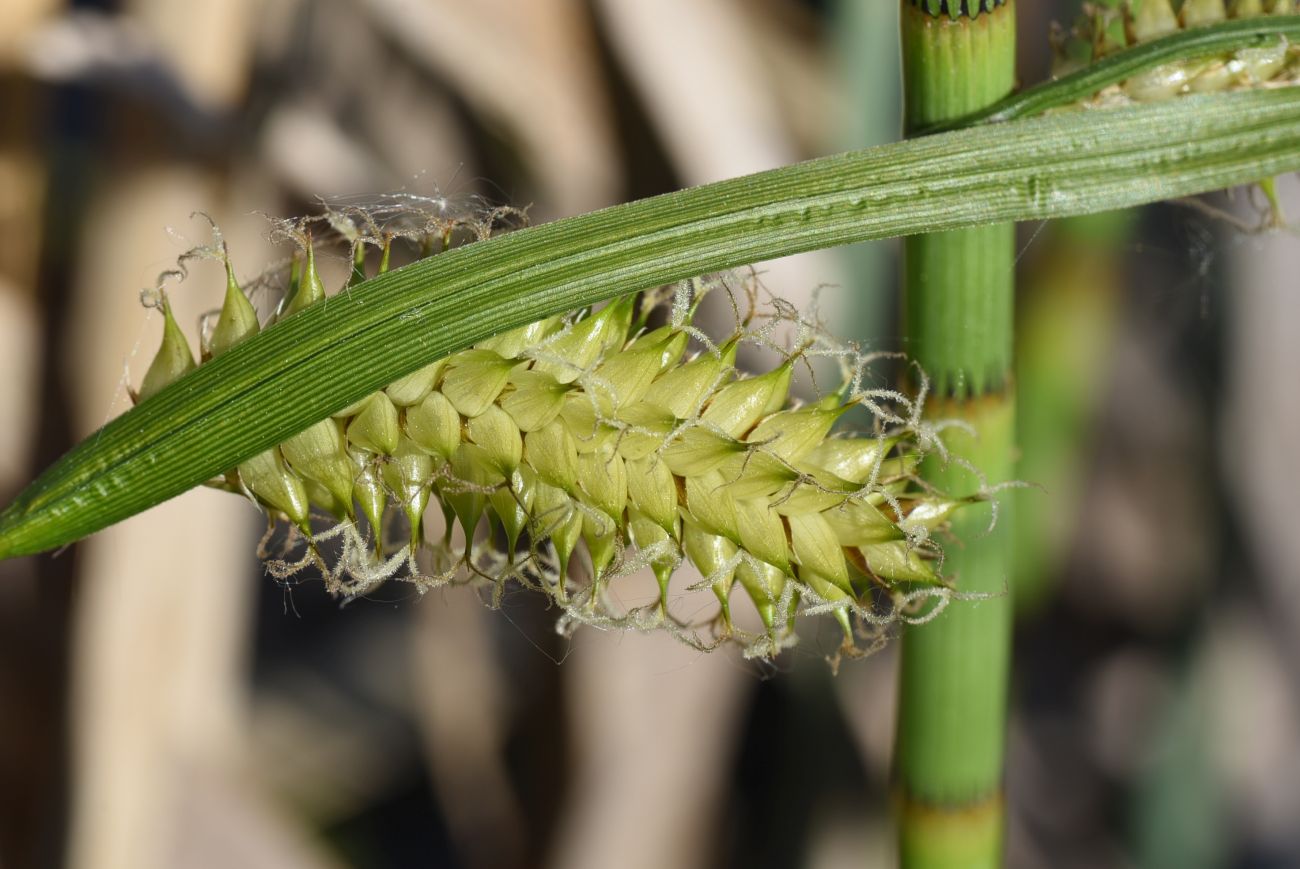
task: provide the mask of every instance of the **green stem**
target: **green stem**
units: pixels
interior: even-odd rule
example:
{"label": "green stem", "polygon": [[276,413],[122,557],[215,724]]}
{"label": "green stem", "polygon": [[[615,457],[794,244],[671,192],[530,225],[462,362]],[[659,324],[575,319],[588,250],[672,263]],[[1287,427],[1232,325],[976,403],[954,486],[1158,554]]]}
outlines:
{"label": "green stem", "polygon": [[[1006,516],[990,534],[991,505],[965,511],[953,522],[954,543],[944,566],[962,592],[989,595],[985,600],[956,602],[931,622],[904,632],[896,755],[896,780],[900,814],[900,854],[903,867],[991,867],[1001,865],[1003,816],[1001,794],[1012,601],[1007,593],[1009,560]],[[1014,225],[1005,223],[908,238],[905,247],[905,326],[909,351],[930,378],[937,396],[929,415],[968,422],[977,434],[950,435],[946,440],[954,456],[970,462],[994,482],[1011,479],[1014,430],[1012,352],[1014,277]],[[987,4],[980,15],[936,15],[905,0],[902,20],[907,129],[916,130],[965,116],[1006,96],[1015,84],[1015,0]],[[927,477],[945,490],[964,495],[978,490],[981,481],[956,462],[927,468]]]}
{"label": "green stem", "polygon": [[1035,255],[1028,265],[1018,304],[1017,355],[1017,414],[1018,478],[1033,484],[1015,493],[1015,556],[1014,591],[1019,614],[1031,614],[1050,600],[1056,575],[1078,524],[1079,493],[1087,460],[1087,446],[1112,351],[1120,312],[1122,252],[1133,223],[1133,213],[1125,210],[1054,222],[1036,245]]}

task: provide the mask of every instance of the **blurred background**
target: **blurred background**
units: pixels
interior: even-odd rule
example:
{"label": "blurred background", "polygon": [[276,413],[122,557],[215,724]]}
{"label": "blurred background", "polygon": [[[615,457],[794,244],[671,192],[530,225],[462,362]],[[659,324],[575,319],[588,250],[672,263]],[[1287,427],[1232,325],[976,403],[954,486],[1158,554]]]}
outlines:
{"label": "blurred background", "polygon": [[[56,555],[0,563],[0,867],[179,867],[844,867],[892,865],[887,801],[897,648],[830,670],[824,657],[836,640],[812,635],[773,666],[757,666],[726,650],[703,656],[660,636],[554,633],[554,614],[524,594],[491,612],[466,588],[417,597],[396,585],[342,609],[316,583],[285,589],[264,576],[254,551],[263,520],[244,500],[197,490]],[[138,292],[209,232],[197,209],[220,223],[240,275],[254,275],[273,257],[266,217],[311,211],[320,197],[405,191],[528,206],[535,222],[899,136],[896,3],[881,0],[2,0],[0,22],[0,504],[80,438],[123,410],[157,343],[161,320],[139,307]],[[1008,761],[1009,864],[1016,867],[1279,867],[1300,865],[1300,534],[1295,533],[1300,434],[1300,243],[1293,233],[1260,233],[1258,203],[1238,195],[1021,230],[1021,477],[1043,487],[1017,495],[1016,658]],[[843,330],[879,349],[897,349],[895,245],[884,243],[763,264],[766,285],[801,304],[821,284]],[[1078,11],[1067,1],[1020,4],[1022,83],[1050,75],[1049,25]],[[220,300],[220,267],[199,263],[171,300],[188,329]],[[1296,179],[1283,179],[1281,193],[1300,214]]]}

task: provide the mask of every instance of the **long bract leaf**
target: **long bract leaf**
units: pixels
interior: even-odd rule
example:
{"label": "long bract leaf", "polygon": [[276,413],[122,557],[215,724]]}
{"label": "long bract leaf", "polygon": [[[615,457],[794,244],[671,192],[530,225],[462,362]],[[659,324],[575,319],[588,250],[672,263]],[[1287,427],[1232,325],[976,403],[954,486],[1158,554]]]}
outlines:
{"label": "long bract leaf", "polygon": [[377,277],[281,322],[186,376],[93,434],[51,467],[0,515],[0,558],[62,546],[194,487],[420,366],[506,329],[639,289],[783,255],[846,243],[1009,220],[1036,220],[1107,210],[1203,192],[1300,169],[1300,89],[1183,98],[1163,104],[1032,119],[959,131],[826,158],[614,207],[469,245]]}
{"label": "long bract leaf", "polygon": [[1184,30],[1120,51],[1063,76],[1012,95],[985,109],[953,122],[931,128],[935,131],[989,122],[1002,122],[1037,115],[1049,110],[1077,103],[1112,85],[1166,63],[1189,62],[1241,49],[1300,40],[1300,15],[1243,18]]}

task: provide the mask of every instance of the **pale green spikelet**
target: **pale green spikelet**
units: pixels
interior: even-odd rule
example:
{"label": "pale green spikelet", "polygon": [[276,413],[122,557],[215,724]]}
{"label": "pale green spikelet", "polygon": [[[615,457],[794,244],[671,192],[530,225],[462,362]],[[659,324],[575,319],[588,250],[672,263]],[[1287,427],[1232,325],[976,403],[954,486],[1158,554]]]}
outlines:
{"label": "pale green spikelet", "polygon": [[347,443],[353,448],[379,455],[392,455],[396,453],[402,433],[397,407],[385,392],[379,392],[363,400],[353,415],[346,417]]}
{"label": "pale green spikelet", "polygon": [[1171,34],[1179,29],[1179,19],[1169,0],[1140,0],[1129,3],[1129,31],[1134,42],[1141,42]]}
{"label": "pale green spikelet", "polygon": [[1178,23],[1183,27],[1191,27],[1204,25],[1225,20],[1228,12],[1223,0],[1185,0],[1178,12]]}
{"label": "pale green spikelet", "polygon": [[389,385],[384,390],[390,400],[399,407],[408,407],[417,405],[432,392],[434,385],[438,380],[446,364],[446,360],[439,360]]}
{"label": "pale green spikelet", "polygon": [[[915,595],[947,596],[936,538],[956,503],[920,486],[912,472],[937,433],[921,423],[920,408],[898,393],[863,390],[861,358],[809,322],[798,321],[803,341],[767,372],[747,377],[735,367],[738,347],[767,333],[741,321],[721,342],[709,343],[692,323],[703,297],[745,279],[726,277],[691,283],[643,298],[623,297],[596,311],[551,318],[500,334],[413,372],[231,471],[221,485],[246,493],[307,536],[310,558],[268,565],[282,579],[316,563],[333,592],[353,597],[396,575],[424,589],[448,581],[494,582],[497,596],[507,580],[540,589],[564,610],[563,622],[666,629],[704,648],[723,638],[743,642],[750,654],[770,656],[791,643],[798,612],[829,612],[852,648],[856,635],[905,617]],[[434,251],[456,230],[443,223],[381,224],[370,215],[339,232],[350,246],[349,286],[366,273],[365,250],[381,247],[385,269],[394,238]],[[290,298],[278,317],[288,317],[327,298],[317,268],[322,222],[337,231],[347,212],[283,225],[281,234],[300,246],[288,277]],[[675,573],[684,561],[696,566],[719,603],[714,618],[688,626],[674,613]],[[225,351],[259,327],[227,263],[227,293],[208,356]],[[850,386],[806,404],[790,396],[796,366],[819,356],[836,361]],[[616,585],[638,566],[652,570],[659,592],[646,607],[618,607]],[[831,435],[837,420],[859,405],[873,409],[875,421],[864,434]],[[179,344],[167,336],[157,370],[176,371]],[[428,506],[448,524],[438,540],[425,539]],[[744,628],[736,607],[737,589],[757,616],[756,630]],[[341,554],[323,554],[330,539],[342,541]],[[643,325],[662,311],[668,322],[652,329]],[[180,335],[167,313],[165,336]],[[575,564],[580,542],[587,558]]]}
{"label": "pale green spikelet", "polygon": [[264,452],[241,464],[236,470],[237,478],[244,489],[270,510],[280,513],[296,526],[310,533],[308,522],[310,508],[306,487],[302,480],[285,465],[279,447]]}
{"label": "pale green spikelet", "polygon": [[236,281],[230,260],[228,255],[224,257],[227,280],[225,295],[219,317],[205,348],[205,358],[214,358],[259,331],[260,326],[255,309]]}
{"label": "pale green spikelet", "polygon": [[309,231],[304,240],[305,250],[304,263],[296,284],[281,314],[281,318],[290,316],[324,299],[325,289],[316,267],[315,251]]}
{"label": "pale green spikelet", "polygon": [[144,377],[137,398],[146,400],[196,367],[193,353],[188,342],[174,317],[166,294],[160,292],[158,304],[163,316],[163,334],[160,346]]}
{"label": "pale green spikelet", "polygon": [[338,518],[353,517],[353,482],[356,472],[352,461],[345,448],[345,442],[339,421],[331,418],[319,422],[281,445],[281,450],[290,467],[301,476],[322,486],[334,502],[324,506]]}

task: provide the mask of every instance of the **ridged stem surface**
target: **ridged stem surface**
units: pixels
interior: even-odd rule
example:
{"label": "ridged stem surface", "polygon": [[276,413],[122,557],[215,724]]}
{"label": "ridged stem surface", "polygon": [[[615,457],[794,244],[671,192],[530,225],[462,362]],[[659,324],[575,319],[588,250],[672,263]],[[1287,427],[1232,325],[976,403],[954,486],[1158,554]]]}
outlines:
{"label": "ridged stem surface", "polygon": [[[1001,864],[1003,817],[1001,793],[1010,643],[1009,549],[1005,514],[990,534],[991,504],[956,516],[944,569],[964,592],[988,597],[955,602],[932,622],[909,628],[904,635],[895,765],[900,819],[900,856],[903,867],[993,867]],[[1012,330],[1014,283],[1014,225],[1001,223],[909,238],[905,242],[904,305],[907,348],[929,377],[937,395],[929,415],[970,423],[976,435],[954,434],[946,439],[954,456],[977,466],[991,483],[1013,476],[1014,406],[1012,384]],[[1005,97],[1015,85],[1015,9],[1013,0],[994,6],[977,16],[933,14],[904,0],[902,28],[907,125],[911,131],[965,116]],[[948,492],[971,493],[982,481],[954,461],[928,468],[927,477]]]}

